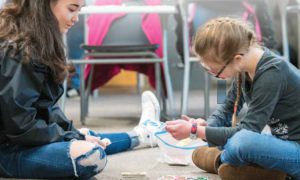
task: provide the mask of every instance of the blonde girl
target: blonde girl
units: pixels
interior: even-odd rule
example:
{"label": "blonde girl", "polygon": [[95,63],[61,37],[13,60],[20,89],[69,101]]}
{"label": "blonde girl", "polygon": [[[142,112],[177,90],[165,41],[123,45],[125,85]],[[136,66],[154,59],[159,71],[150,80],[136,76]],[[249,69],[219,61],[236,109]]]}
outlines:
{"label": "blonde girl", "polygon": [[[191,119],[177,120],[167,123],[166,129],[177,139],[189,137],[192,127],[197,126],[196,137],[206,140],[210,147],[200,148],[193,153],[193,161],[199,167],[210,172],[219,173],[223,179],[242,179],[248,177],[254,179],[284,179],[286,174],[300,180],[300,80],[300,71],[290,63],[261,45],[257,42],[255,33],[248,24],[238,19],[224,17],[210,20],[197,31],[194,41],[194,51],[197,56],[202,67],[215,77],[223,79],[234,79],[233,83],[225,101],[206,121],[202,119]],[[246,103],[248,107],[246,115],[237,123],[236,117],[242,107]],[[260,134],[266,125],[270,126],[272,135]],[[212,148],[218,146],[222,151]]]}

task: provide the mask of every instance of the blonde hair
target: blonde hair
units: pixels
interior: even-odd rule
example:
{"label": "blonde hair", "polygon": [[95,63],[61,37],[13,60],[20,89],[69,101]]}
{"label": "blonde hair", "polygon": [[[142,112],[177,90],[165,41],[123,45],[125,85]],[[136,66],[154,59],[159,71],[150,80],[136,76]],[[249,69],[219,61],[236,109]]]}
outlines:
{"label": "blonde hair", "polygon": [[[200,27],[195,36],[193,43],[193,49],[194,53],[205,60],[212,60],[218,63],[224,64],[229,61],[233,59],[235,55],[239,54],[248,50],[250,46],[260,46],[256,39],[256,35],[251,25],[243,20],[233,18],[225,17],[221,17],[209,21],[201,27]],[[232,122],[233,128],[236,124],[236,115],[239,102],[241,94],[241,90],[242,78],[240,72],[237,77],[237,91],[236,98],[233,109]]]}

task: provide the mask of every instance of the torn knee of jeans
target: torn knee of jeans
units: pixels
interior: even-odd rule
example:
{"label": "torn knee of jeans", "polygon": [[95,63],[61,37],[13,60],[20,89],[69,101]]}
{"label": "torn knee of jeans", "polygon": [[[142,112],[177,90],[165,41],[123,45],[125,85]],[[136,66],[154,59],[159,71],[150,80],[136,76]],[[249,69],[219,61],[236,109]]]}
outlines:
{"label": "torn knee of jeans", "polygon": [[98,147],[96,147],[86,154],[86,157],[82,158],[78,161],[80,165],[85,166],[94,166],[96,165],[98,170],[100,170],[104,168],[106,164],[106,157],[105,153],[102,148]]}
{"label": "torn knee of jeans", "polygon": [[[80,156],[75,159],[76,165],[74,168],[75,176],[79,177],[78,176],[78,170],[81,169],[83,173],[87,173],[87,171],[85,169],[85,168],[90,169],[92,168],[93,172],[90,172],[96,174],[100,172],[105,168],[107,161],[106,154],[104,150],[100,147],[94,147],[93,149],[86,153]],[[80,172],[79,174],[81,174]]]}

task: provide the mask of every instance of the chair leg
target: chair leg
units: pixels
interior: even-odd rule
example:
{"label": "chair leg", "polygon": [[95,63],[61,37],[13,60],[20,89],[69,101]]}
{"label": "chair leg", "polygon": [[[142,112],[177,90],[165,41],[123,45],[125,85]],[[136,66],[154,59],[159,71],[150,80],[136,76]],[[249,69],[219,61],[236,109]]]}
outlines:
{"label": "chair leg", "polygon": [[144,85],[143,78],[144,77],[143,74],[139,73],[138,72],[136,78],[137,80],[136,91],[140,96],[142,94],[142,90]]}
{"label": "chair leg", "polygon": [[188,60],[185,64],[184,66],[184,70],[183,85],[182,95],[181,102],[181,114],[187,114],[188,101],[189,89],[190,73],[190,71],[191,67],[190,69],[191,64],[189,63],[192,63]]}
{"label": "chair leg", "polygon": [[[81,74],[80,79],[80,85],[81,99],[80,97],[81,103],[81,109],[80,120],[83,126],[84,124],[85,126],[86,116],[88,115],[89,103],[89,96],[90,94],[92,81],[94,69],[94,65],[91,65],[91,70],[88,79],[87,87],[85,90],[85,85],[84,76],[85,75]],[[84,73],[84,65],[80,65],[80,73]]]}
{"label": "chair leg", "polygon": [[187,3],[183,3],[182,5],[183,19],[183,29],[182,33],[183,39],[184,57],[184,68],[183,87],[181,99],[181,114],[187,114],[188,104],[189,86],[191,72],[190,74],[191,67],[191,64],[192,62],[190,58],[189,45],[189,30],[187,12],[184,11],[186,11],[188,7],[187,8]]}
{"label": "chair leg", "polygon": [[84,98],[85,104],[85,111],[84,109],[85,115],[84,113],[85,117],[88,115],[89,103],[89,99],[91,92],[91,88],[93,76],[94,70],[94,65],[91,65],[91,70],[88,78],[87,89],[86,89],[84,97],[85,99]]}
{"label": "chair leg", "polygon": [[171,79],[169,71],[168,64],[164,64],[164,72],[166,83],[167,95],[169,104],[170,114],[173,117],[171,118],[175,117],[175,109],[174,104],[175,106],[174,99],[174,98],[172,86]]}
{"label": "chair leg", "polygon": [[86,65],[82,64],[80,66],[80,94],[81,92],[80,101],[80,120],[82,125],[86,124],[85,123],[85,111],[84,113],[85,109],[85,87],[84,74],[83,76],[84,72],[84,68],[85,66]]}
{"label": "chair leg", "polygon": [[160,63],[155,63],[155,78],[156,82],[155,80],[156,84],[156,95],[158,99],[160,104],[161,104],[163,100],[162,99],[162,94],[161,79],[161,74],[160,67]]}
{"label": "chair leg", "polygon": [[[191,73],[191,63],[193,62],[187,62],[184,67],[184,71],[183,86],[182,96],[181,103],[181,114],[186,114],[188,113],[187,108],[188,110],[188,103],[189,89],[189,85]],[[204,117],[207,118],[209,117],[210,111],[210,99],[209,101],[210,95],[210,77],[208,73],[206,71],[204,74],[205,81],[204,85]]]}
{"label": "chair leg", "polygon": [[67,86],[67,78],[63,83],[63,87],[64,91],[61,97],[58,102],[58,104],[63,112],[65,111],[65,104],[66,100]]}
{"label": "chair leg", "polygon": [[[167,48],[163,48],[163,56],[164,74],[166,82],[166,86],[168,99],[169,104],[170,114],[172,118],[175,118],[175,106],[173,90],[172,82],[171,80],[169,67],[168,62],[168,55]],[[163,27],[163,47],[168,47],[168,41],[166,37],[168,36],[167,28],[164,25]],[[161,20],[163,21],[161,22],[167,22],[167,16],[162,16]]]}
{"label": "chair leg", "polygon": [[286,8],[288,1],[278,1],[279,5],[280,12],[281,14],[281,24],[283,47],[283,56],[286,60],[290,61],[289,48],[288,49],[289,43],[288,44],[287,22],[287,12]]}
{"label": "chair leg", "polygon": [[210,95],[210,77],[208,73],[209,72],[204,72],[205,80],[204,95],[204,117],[207,118],[209,117],[210,113],[210,99],[209,101]]}

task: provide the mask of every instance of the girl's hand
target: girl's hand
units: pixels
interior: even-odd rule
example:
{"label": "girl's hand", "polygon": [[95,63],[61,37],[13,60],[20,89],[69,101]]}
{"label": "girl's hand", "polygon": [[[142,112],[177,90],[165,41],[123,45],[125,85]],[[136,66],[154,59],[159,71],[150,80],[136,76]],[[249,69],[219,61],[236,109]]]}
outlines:
{"label": "girl's hand", "polygon": [[89,131],[91,131],[87,128],[82,128],[78,129],[79,132],[84,135],[89,135]]}
{"label": "girl's hand", "polygon": [[87,135],[85,135],[85,140],[89,142],[93,143],[98,146],[99,146],[104,149],[109,145],[109,143],[105,141],[100,140],[100,138],[95,136]]}
{"label": "girl's hand", "polygon": [[191,123],[194,121],[196,121],[197,125],[200,126],[207,126],[207,123],[204,119],[200,118],[196,118],[198,119],[191,118],[185,115],[183,115],[181,116],[183,120],[189,121]]}
{"label": "girl's hand", "polygon": [[192,123],[186,120],[184,120],[178,119],[180,120],[176,120],[168,121],[166,123],[166,128],[165,126],[166,131],[168,131],[175,139],[180,140],[184,139],[189,137],[190,135],[192,124]]}

